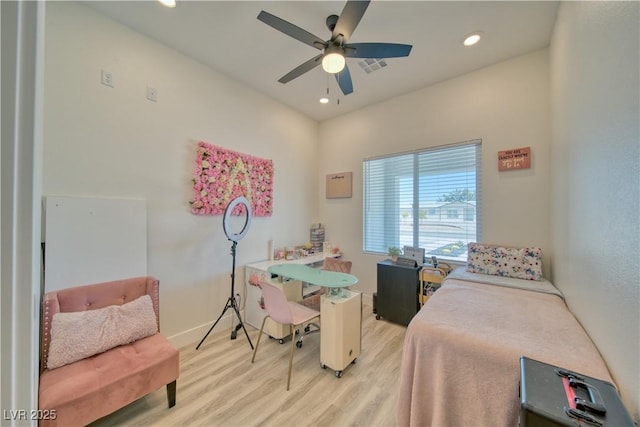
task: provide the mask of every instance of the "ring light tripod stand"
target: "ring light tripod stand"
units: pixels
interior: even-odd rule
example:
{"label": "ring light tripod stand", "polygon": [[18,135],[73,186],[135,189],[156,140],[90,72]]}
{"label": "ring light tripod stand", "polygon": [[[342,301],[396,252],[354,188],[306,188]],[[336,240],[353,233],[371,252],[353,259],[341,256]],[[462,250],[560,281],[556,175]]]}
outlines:
{"label": "ring light tripod stand", "polygon": [[[242,321],[234,294],[235,276],[236,248],[238,240],[242,239],[248,231],[252,215],[251,207],[249,201],[244,197],[238,197],[230,202],[225,210],[223,220],[223,229],[228,239],[233,242],[231,249],[232,261],[231,284],[231,294],[221,314],[197,346],[196,350],[199,348],[229,308],[233,308],[239,320],[239,324],[232,330],[230,339],[236,339],[237,331],[242,327],[252,349],[254,348],[246,329]],[[236,206],[243,204],[246,214],[246,219],[243,227],[238,233],[234,233],[231,227],[231,215]]]}

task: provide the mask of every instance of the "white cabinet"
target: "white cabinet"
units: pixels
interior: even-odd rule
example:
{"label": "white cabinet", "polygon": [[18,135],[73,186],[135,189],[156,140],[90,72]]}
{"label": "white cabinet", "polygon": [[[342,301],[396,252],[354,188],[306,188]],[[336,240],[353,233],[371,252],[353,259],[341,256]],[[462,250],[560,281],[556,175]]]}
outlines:
{"label": "white cabinet", "polygon": [[361,347],[362,303],[362,294],[345,289],[340,296],[321,295],[321,326],[320,359],[322,368],[328,367],[336,371],[336,377],[342,376],[342,371],[360,355]]}

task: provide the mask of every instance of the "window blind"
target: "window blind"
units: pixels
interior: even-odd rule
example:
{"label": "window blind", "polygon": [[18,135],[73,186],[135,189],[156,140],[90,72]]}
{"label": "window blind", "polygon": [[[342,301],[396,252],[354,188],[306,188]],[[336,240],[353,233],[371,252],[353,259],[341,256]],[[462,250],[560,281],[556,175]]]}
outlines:
{"label": "window blind", "polygon": [[387,253],[390,246],[398,247],[409,246],[424,248],[427,256],[436,256],[447,259],[465,261],[467,256],[466,248],[468,243],[481,240],[481,141],[476,141],[363,160],[363,167],[363,227],[363,251],[373,253]]}

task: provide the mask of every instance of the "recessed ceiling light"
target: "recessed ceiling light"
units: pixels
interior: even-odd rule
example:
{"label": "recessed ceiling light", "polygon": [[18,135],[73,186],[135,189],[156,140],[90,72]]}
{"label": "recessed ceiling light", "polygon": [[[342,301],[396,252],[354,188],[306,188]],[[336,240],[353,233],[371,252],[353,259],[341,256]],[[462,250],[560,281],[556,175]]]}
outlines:
{"label": "recessed ceiling light", "polygon": [[170,8],[174,8],[176,5],[176,1],[174,0],[158,0],[159,2],[165,6]]}
{"label": "recessed ceiling light", "polygon": [[319,102],[323,104],[327,104],[329,101],[330,100],[326,97],[321,97],[323,98],[320,98]]}
{"label": "recessed ceiling light", "polygon": [[469,47],[467,46],[472,46],[479,42],[481,38],[482,34],[481,32],[475,32],[468,35],[464,38],[463,45]]}

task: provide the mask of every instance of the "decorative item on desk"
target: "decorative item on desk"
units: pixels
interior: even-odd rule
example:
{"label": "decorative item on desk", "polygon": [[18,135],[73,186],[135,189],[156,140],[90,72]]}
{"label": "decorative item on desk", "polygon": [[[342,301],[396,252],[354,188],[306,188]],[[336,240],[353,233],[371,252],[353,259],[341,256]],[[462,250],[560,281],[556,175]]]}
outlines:
{"label": "decorative item on desk", "polygon": [[306,255],[304,256],[309,256],[314,254],[314,252],[313,245],[309,242],[308,242],[303,245]]}
{"label": "decorative item on desk", "polygon": [[286,247],[285,250],[285,256],[286,260],[291,260],[295,259],[295,252],[294,248]]}
{"label": "decorative item on desk", "polygon": [[398,258],[398,256],[402,254],[401,248],[393,246],[388,248],[388,254],[390,255],[393,262],[397,262]]}
{"label": "decorative item on desk", "polygon": [[411,258],[415,260],[419,264],[423,264],[425,256],[425,249],[423,248],[407,246],[405,245],[403,248],[403,256],[407,258]]}
{"label": "decorative item on desk", "polygon": [[396,263],[399,265],[404,266],[415,268],[418,265],[416,260],[414,258],[410,258],[405,256],[398,256]]}
{"label": "decorative item on desk", "polygon": [[324,242],[325,236],[325,230],[323,224],[317,223],[319,224],[312,224],[310,231],[310,242],[312,245],[314,253],[320,253],[323,247],[322,243]]}
{"label": "decorative item on desk", "polygon": [[330,242],[325,242],[327,241],[323,242],[323,253],[326,254],[331,254],[332,252],[332,243]]}

